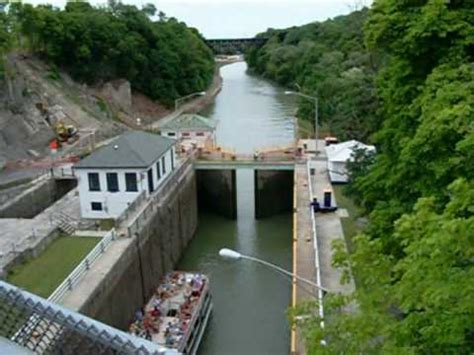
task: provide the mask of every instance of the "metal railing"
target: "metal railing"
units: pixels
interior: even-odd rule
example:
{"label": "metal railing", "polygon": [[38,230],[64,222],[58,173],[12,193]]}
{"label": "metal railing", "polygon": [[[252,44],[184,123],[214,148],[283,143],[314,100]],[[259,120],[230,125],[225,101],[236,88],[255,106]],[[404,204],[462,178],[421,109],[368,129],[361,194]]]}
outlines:
{"label": "metal railing", "polygon": [[125,221],[138,210],[138,209],[146,199],[146,192],[144,189],[138,196],[122,213],[115,221],[115,225],[118,226]]}
{"label": "metal railing", "polygon": [[[312,226],[313,242],[313,246],[315,254],[316,281],[317,285],[322,287],[321,278],[320,258],[317,234],[316,225],[315,215],[311,207],[310,210],[309,208]],[[324,320],[324,312],[323,301],[324,293],[319,287],[317,291],[319,317]],[[309,194],[309,199],[312,203],[314,195],[313,196],[312,181],[309,161],[308,159],[306,163],[307,169],[308,182]],[[324,328],[324,322],[322,319],[320,323],[321,328]]]}
{"label": "metal railing", "polygon": [[20,240],[11,243],[11,248],[7,250],[0,251],[0,276],[5,276],[8,271],[12,265],[15,265],[17,258],[22,258],[30,253],[34,254],[36,249],[41,247],[41,243],[46,240],[55,233],[56,233],[57,229],[56,227],[52,228],[37,228],[33,227],[30,234]]}
{"label": "metal railing", "polygon": [[[175,355],[179,353],[174,350],[163,347],[146,340],[129,334],[88,317],[58,305],[52,302],[18,288],[4,281],[0,281],[0,336],[10,339],[17,344],[38,354],[141,354],[145,355],[152,354]],[[33,328],[23,327],[24,321],[33,318],[38,320]]]}
{"label": "metal railing", "polygon": [[140,207],[134,217],[130,221],[127,226],[128,233],[128,237],[130,237],[139,230],[140,226],[142,225],[152,216],[155,209],[161,206],[161,201],[164,196],[182,180],[185,175],[186,170],[192,166],[192,162],[190,157],[187,157],[182,160],[180,165],[171,173],[167,176],[158,189],[146,200],[146,204]]}
{"label": "metal railing", "polygon": [[65,295],[75,287],[81,279],[88,271],[93,263],[100,257],[116,238],[116,232],[113,228],[108,234],[104,236],[101,240],[90,252],[81,262],[66,278],[56,289],[48,298],[49,301],[59,303],[63,299]]}

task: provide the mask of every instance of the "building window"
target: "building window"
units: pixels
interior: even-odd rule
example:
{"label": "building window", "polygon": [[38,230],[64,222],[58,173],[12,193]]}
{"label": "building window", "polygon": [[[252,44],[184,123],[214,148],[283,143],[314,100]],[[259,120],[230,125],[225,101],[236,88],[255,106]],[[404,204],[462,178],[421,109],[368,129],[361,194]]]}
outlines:
{"label": "building window", "polygon": [[136,173],[125,173],[126,189],[127,192],[137,192],[138,190],[137,177]]}
{"label": "building window", "polygon": [[119,192],[118,177],[117,173],[107,173],[106,176],[107,183],[107,187],[109,192]]}
{"label": "building window", "polygon": [[174,151],[172,148],[170,152],[171,154],[171,170],[175,169],[174,168]]}
{"label": "building window", "polygon": [[103,209],[102,207],[102,203],[100,202],[91,202],[91,207],[92,211],[102,211]]}
{"label": "building window", "polygon": [[175,137],[176,135],[176,133],[174,132],[169,132],[166,134],[170,137]]}
{"label": "building window", "polygon": [[196,136],[201,137],[205,136],[204,135],[204,132],[198,132],[197,131]]}
{"label": "building window", "polygon": [[100,185],[99,174],[97,173],[88,173],[89,190],[92,191],[100,191]]}
{"label": "building window", "polygon": [[157,180],[160,180],[161,178],[161,171],[160,164],[159,160],[156,164],[157,176]]}
{"label": "building window", "polygon": [[182,135],[184,137],[189,137],[190,135],[190,133],[188,132],[183,132]]}
{"label": "building window", "polygon": [[161,160],[162,170],[162,174],[165,175],[166,173],[166,160],[164,155]]}

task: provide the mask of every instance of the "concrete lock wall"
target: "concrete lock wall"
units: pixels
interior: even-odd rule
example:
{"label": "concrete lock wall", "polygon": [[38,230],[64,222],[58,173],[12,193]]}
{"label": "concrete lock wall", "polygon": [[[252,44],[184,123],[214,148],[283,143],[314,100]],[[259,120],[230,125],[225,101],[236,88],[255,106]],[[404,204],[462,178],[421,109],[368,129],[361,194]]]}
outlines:
{"label": "concrete lock wall", "polygon": [[21,192],[6,203],[0,206],[0,218],[32,218],[54,203],[74,188],[78,183],[74,180],[55,180],[53,177],[42,181],[24,191]]}
{"label": "concrete lock wall", "polygon": [[236,182],[236,170],[199,170],[195,173],[197,174],[198,194],[198,201],[200,210],[207,210],[231,219],[237,219],[237,205]]}
{"label": "concrete lock wall", "polygon": [[197,193],[195,173],[191,167],[182,179],[160,202],[152,214],[132,238],[131,242],[115,264],[111,272],[105,275],[98,288],[80,309],[81,312],[118,328],[127,329],[136,310],[140,308],[152,295],[164,274],[174,269],[187,245],[195,235],[198,223]]}
{"label": "concrete lock wall", "polygon": [[254,174],[255,184],[255,217],[258,219],[272,216],[281,213],[292,211],[293,197],[293,171],[282,171],[260,170],[255,170]]}

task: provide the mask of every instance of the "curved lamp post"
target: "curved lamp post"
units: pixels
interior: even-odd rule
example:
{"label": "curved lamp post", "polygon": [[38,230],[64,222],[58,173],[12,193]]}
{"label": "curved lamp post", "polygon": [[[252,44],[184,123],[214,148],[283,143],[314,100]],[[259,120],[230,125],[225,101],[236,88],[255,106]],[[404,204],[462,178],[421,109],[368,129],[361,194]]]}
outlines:
{"label": "curved lamp post", "polygon": [[226,248],[224,248],[219,251],[219,255],[225,258],[235,260],[239,260],[243,259],[252,261],[268,267],[273,269],[283,274],[291,277],[308,284],[321,290],[324,292],[329,293],[330,291],[308,279],[301,277],[282,268],[276,265],[260,259],[242,254],[236,251]]}
{"label": "curved lamp post", "polygon": [[202,92],[196,92],[183,97],[179,98],[175,100],[175,111],[177,111],[179,106],[182,101],[195,96],[202,96],[206,95],[206,92],[204,91],[200,91]]}
{"label": "curved lamp post", "polygon": [[315,148],[317,154],[318,152],[318,148],[319,128],[318,105],[318,98],[298,92],[292,91],[285,91],[285,95],[293,95],[305,98],[306,99],[314,102],[315,108]]}

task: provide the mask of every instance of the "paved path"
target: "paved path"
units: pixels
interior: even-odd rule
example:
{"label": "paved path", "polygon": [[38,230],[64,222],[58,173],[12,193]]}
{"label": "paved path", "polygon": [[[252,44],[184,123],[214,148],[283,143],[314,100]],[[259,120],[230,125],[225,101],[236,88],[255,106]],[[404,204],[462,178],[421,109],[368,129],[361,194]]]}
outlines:
{"label": "paved path", "polygon": [[[354,289],[354,282],[342,285],[340,282],[342,271],[332,266],[333,253],[332,248],[332,243],[336,240],[344,240],[344,234],[339,213],[335,212],[333,213],[316,213],[316,228],[318,239],[318,245],[320,253],[321,271],[322,285],[328,289],[335,292],[340,292],[346,294],[351,293]],[[313,194],[322,204],[323,200],[324,190],[331,190],[333,199],[333,205],[337,205],[334,196],[334,192],[328,176],[327,165],[326,161],[310,161],[310,167],[315,169],[315,174],[312,180]]]}
{"label": "paved path", "polygon": [[[296,260],[294,273],[299,276],[311,280],[316,281],[315,257],[315,251],[313,246],[313,242],[311,216],[311,211],[309,205],[309,191],[307,169],[306,164],[295,164],[296,199],[297,213],[295,227],[295,235],[296,239],[294,249],[294,257]],[[296,284],[296,304],[300,304],[305,301],[315,299],[316,294],[312,288],[305,284],[298,282]],[[297,330],[296,339],[296,354],[302,355],[306,353],[302,339]]]}
{"label": "paved path", "polygon": [[55,203],[31,219],[21,218],[10,218],[0,219],[0,274],[5,265],[9,263],[16,255],[40,243],[40,241],[50,235],[57,227],[52,221],[54,215],[60,212],[64,213],[76,219],[80,219],[80,211],[79,198],[77,193],[77,189],[73,189]]}
{"label": "paved path", "polygon": [[[314,176],[309,177],[306,163],[299,163],[295,165],[295,177],[296,209],[294,224],[294,271],[297,275],[317,282],[317,264],[311,214],[309,205],[311,198],[309,183],[313,194],[322,203],[324,190],[328,189],[332,190],[327,171],[327,164],[325,152],[323,151],[316,157],[312,154],[308,154],[310,168],[315,168]],[[345,240],[339,214],[338,212],[325,214],[319,213],[315,214],[316,236],[320,268],[321,286],[333,292],[350,293],[355,289],[352,280],[349,284],[341,285],[341,270],[332,266],[333,253],[332,248],[333,241],[339,239]],[[294,289],[294,303],[299,304],[304,301],[317,299],[316,291],[307,286],[297,283]],[[297,330],[292,346],[292,353],[300,355],[307,354],[300,334]],[[317,148],[324,151],[324,142],[319,140]],[[314,140],[312,144],[314,152]]]}

